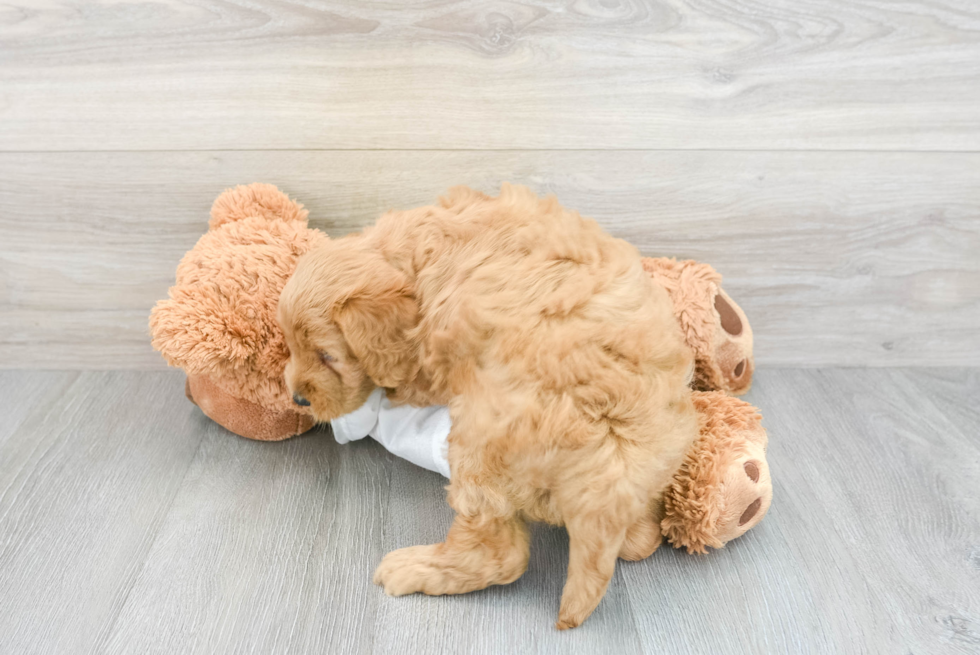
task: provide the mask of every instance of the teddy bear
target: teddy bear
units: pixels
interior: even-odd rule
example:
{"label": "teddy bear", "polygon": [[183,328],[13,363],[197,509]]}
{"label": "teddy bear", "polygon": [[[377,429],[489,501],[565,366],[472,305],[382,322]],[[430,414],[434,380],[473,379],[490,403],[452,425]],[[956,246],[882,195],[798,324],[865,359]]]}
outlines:
{"label": "teddy bear", "polygon": [[169,291],[169,300],[161,301],[152,311],[150,321],[153,347],[161,352],[169,364],[183,369],[187,375],[185,390],[188,399],[197,404],[205,414],[232,432],[252,439],[276,441],[306,432],[313,427],[312,417],[293,403],[282,375],[289,353],[275,318],[279,294],[301,255],[328,238],[322,232],[307,228],[307,211],[271,185],[254,184],[223,192],[212,205],[209,229],[177,266],[176,283]]}
{"label": "teddy bear", "polygon": [[[178,264],[175,284],[153,309],[149,320],[152,343],[169,364],[186,372],[185,394],[209,417],[233,433],[252,439],[278,441],[306,432],[315,424],[307,409],[294,403],[282,377],[289,353],[275,317],[278,297],[301,256],[329,238],[307,225],[308,211],[270,184],[253,184],[224,191],[213,203],[208,230]],[[662,532],[673,546],[697,553],[722,546],[759,523],[771,504],[772,488],[766,457],[767,435],[756,408],[730,395],[748,391],[753,373],[753,333],[741,308],[721,289],[721,276],[707,264],[664,258],[645,258],[642,263],[652,282],[667,289],[682,333],[696,360],[691,394],[698,413],[700,433],[665,493]]]}

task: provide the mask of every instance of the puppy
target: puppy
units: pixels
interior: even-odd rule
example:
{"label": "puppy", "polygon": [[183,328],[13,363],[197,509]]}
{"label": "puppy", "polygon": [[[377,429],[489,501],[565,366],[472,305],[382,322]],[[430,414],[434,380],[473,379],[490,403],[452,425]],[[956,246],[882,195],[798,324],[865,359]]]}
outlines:
{"label": "puppy", "polygon": [[649,556],[660,544],[661,493],[696,435],[697,424],[688,386],[693,359],[683,344],[666,292],[650,283],[634,247],[603,232],[597,224],[561,207],[554,198],[540,199],[525,188],[504,186],[496,199],[465,188],[453,189],[440,205],[389,213],[362,233],[335,240],[305,255],[281,294],[278,314],[291,355],[284,375],[297,403],[310,405],[315,417],[323,422],[356,409],[376,387],[387,388],[394,399],[415,404],[448,404],[452,421],[448,454],[451,471],[448,500],[457,514],[444,543],[400,549],[385,556],[373,578],[389,594],[458,594],[514,581],[526,570],[529,554],[528,520],[567,526],[571,557],[556,626],[561,629],[577,626],[591,614],[604,594],[618,558],[635,560]]}

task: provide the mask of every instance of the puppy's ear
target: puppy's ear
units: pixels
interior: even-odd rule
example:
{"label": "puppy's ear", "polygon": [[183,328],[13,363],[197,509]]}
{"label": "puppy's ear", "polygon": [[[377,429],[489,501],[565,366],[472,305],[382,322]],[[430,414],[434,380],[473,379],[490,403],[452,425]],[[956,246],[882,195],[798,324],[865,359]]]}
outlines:
{"label": "puppy's ear", "polygon": [[368,375],[380,387],[394,388],[411,378],[416,368],[416,352],[407,335],[418,323],[418,308],[411,287],[403,274],[385,262],[374,268],[370,275],[362,277],[361,281],[347,297],[340,300],[333,310],[333,319],[340,328],[348,345]]}

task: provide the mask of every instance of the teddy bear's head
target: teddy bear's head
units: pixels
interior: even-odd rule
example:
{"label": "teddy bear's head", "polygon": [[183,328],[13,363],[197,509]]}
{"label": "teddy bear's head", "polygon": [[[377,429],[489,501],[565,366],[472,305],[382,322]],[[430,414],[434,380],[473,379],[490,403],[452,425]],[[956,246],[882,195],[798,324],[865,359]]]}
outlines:
{"label": "teddy bear's head", "polygon": [[[168,299],[159,302],[152,311],[150,321],[153,346],[160,351],[169,364],[183,369],[188,375],[188,394],[207,414],[224,425],[204,404],[222,404],[220,414],[229,416],[250,411],[277,414],[280,421],[295,422],[295,431],[276,437],[270,433],[248,434],[254,438],[283,438],[309,429],[313,421],[291,401],[282,376],[289,354],[275,316],[278,299],[300,256],[329,237],[307,227],[307,211],[272,185],[254,184],[225,191],[213,204],[209,229],[181,261]],[[243,402],[241,407],[228,408],[228,403]]]}

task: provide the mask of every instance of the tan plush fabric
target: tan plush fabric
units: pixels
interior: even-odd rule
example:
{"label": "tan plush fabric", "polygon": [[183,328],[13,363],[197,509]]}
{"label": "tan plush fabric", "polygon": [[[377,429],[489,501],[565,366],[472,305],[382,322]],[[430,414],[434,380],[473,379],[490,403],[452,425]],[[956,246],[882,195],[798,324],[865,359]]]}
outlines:
{"label": "tan plush fabric", "polygon": [[752,405],[721,392],[694,392],[694,402],[699,418],[700,436],[687,454],[665,495],[665,517],[661,524],[664,534],[675,547],[684,547],[690,552],[704,553],[707,546],[718,548],[758,524],[769,508],[772,496],[772,487],[766,458],[767,434],[761,423],[761,416]]}
{"label": "tan plush fabric", "polygon": [[270,221],[284,221],[306,225],[308,214],[303,205],[292,200],[273,185],[254,183],[225,191],[214,201],[210,214],[209,229],[214,230],[226,224],[255,217]]}
{"label": "tan plush fabric", "polygon": [[711,266],[691,260],[678,261],[672,258],[646,258],[642,264],[655,282],[667,290],[672,299],[675,315],[685,336],[685,340],[695,353],[695,374],[694,387],[699,390],[722,390],[736,394],[745,393],[750,387],[754,368],[752,331],[744,312],[721,288],[721,276]]}
{"label": "tan plush fabric", "polygon": [[213,204],[211,220],[212,227],[185,256],[177,268],[176,282],[169,292],[169,298],[158,303],[151,312],[150,325],[153,346],[161,352],[170,365],[180,367],[192,376],[205,375],[222,391],[273,411],[296,411],[281,376],[289,355],[275,317],[279,293],[302,254],[328,237],[306,226],[307,211],[270,185],[251,185],[225,191]]}
{"label": "tan plush fabric", "polygon": [[313,427],[314,423],[312,416],[293,410],[272,410],[257,404],[232,395],[220,388],[206,375],[189,375],[186,382],[185,393],[190,400],[199,406],[204,414],[230,431],[238,434],[247,435],[250,439],[266,441],[277,441],[304,433]]}

